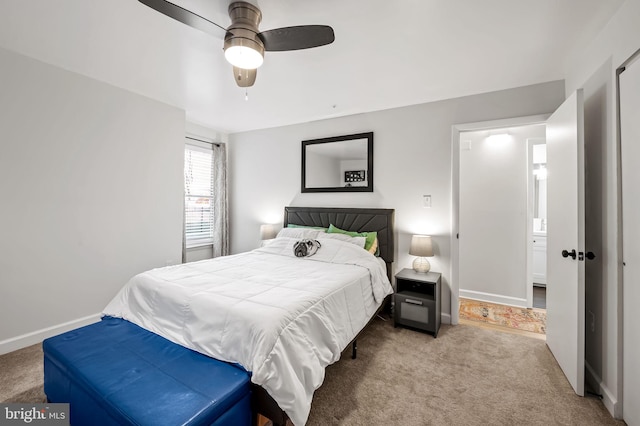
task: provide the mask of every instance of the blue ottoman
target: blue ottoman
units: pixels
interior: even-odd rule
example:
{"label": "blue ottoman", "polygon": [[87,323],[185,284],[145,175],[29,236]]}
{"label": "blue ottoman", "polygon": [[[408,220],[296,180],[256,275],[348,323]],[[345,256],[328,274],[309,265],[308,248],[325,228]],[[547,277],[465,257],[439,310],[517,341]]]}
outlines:
{"label": "blue ottoman", "polygon": [[213,359],[178,345],[122,319],[106,317],[100,322],[47,339],[43,342],[44,360],[44,389],[49,401],[55,403],[70,402],[70,421],[75,425],[251,425],[250,377],[248,372],[240,367]]}

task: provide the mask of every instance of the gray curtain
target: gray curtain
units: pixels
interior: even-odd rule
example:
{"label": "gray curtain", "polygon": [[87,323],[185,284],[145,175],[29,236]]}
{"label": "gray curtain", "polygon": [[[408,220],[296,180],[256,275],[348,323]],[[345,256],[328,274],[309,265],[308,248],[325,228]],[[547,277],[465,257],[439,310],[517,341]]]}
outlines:
{"label": "gray curtain", "polygon": [[183,197],[183,219],[182,240],[182,263],[187,263],[187,258],[186,237],[186,208],[185,197]]}
{"label": "gray curtain", "polygon": [[213,257],[224,256],[230,254],[228,207],[227,182],[227,168],[226,145],[222,143],[213,144],[213,176],[214,212],[213,251]]}

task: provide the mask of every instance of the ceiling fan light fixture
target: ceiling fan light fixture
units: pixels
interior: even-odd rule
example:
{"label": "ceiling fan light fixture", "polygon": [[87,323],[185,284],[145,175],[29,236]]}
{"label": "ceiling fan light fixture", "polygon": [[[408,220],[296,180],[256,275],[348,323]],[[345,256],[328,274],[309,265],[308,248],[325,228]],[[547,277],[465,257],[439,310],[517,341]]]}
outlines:
{"label": "ceiling fan light fixture", "polygon": [[230,41],[229,45],[225,44],[225,59],[231,64],[236,67],[244,69],[256,69],[262,65],[264,60],[264,48],[255,43],[245,43],[250,40],[237,38]]}
{"label": "ceiling fan light fixture", "polygon": [[225,59],[235,67],[249,70],[256,69],[262,65],[264,58],[265,47],[262,41],[258,36],[258,26],[261,20],[262,16],[261,12],[255,5],[240,1],[230,3],[228,10],[232,23],[228,28],[224,43]]}

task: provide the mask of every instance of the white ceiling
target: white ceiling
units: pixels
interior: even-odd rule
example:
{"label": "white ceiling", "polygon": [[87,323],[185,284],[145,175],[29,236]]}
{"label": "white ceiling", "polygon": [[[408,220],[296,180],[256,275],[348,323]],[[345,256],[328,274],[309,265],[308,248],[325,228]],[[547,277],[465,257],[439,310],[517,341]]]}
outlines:
{"label": "white ceiling", "polygon": [[[158,13],[135,0],[0,0],[0,46],[182,108],[186,111],[189,121],[229,133],[284,125],[426,102],[561,79],[564,75],[564,61],[574,47],[591,40],[625,0],[261,0],[257,2],[263,13],[262,30],[302,24],[327,24],[334,28],[336,41],[329,46],[294,52],[267,52],[264,65],[259,69],[256,84],[246,93],[234,84],[230,65],[223,58],[222,39],[198,31]],[[180,5],[224,26],[228,25],[227,0],[174,0]]]}

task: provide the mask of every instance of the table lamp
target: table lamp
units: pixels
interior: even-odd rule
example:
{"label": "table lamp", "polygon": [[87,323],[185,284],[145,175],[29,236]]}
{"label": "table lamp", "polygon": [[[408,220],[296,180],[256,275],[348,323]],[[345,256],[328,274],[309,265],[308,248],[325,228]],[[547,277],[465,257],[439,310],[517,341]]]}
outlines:
{"label": "table lamp", "polygon": [[427,257],[433,257],[433,250],[431,236],[423,235],[413,235],[412,238],[409,253],[410,255],[417,256],[412,265],[415,271],[421,273],[427,273],[430,269],[430,264]]}
{"label": "table lamp", "polygon": [[275,226],[272,224],[264,224],[260,226],[260,238],[262,241],[274,239],[275,238],[277,234]]}

